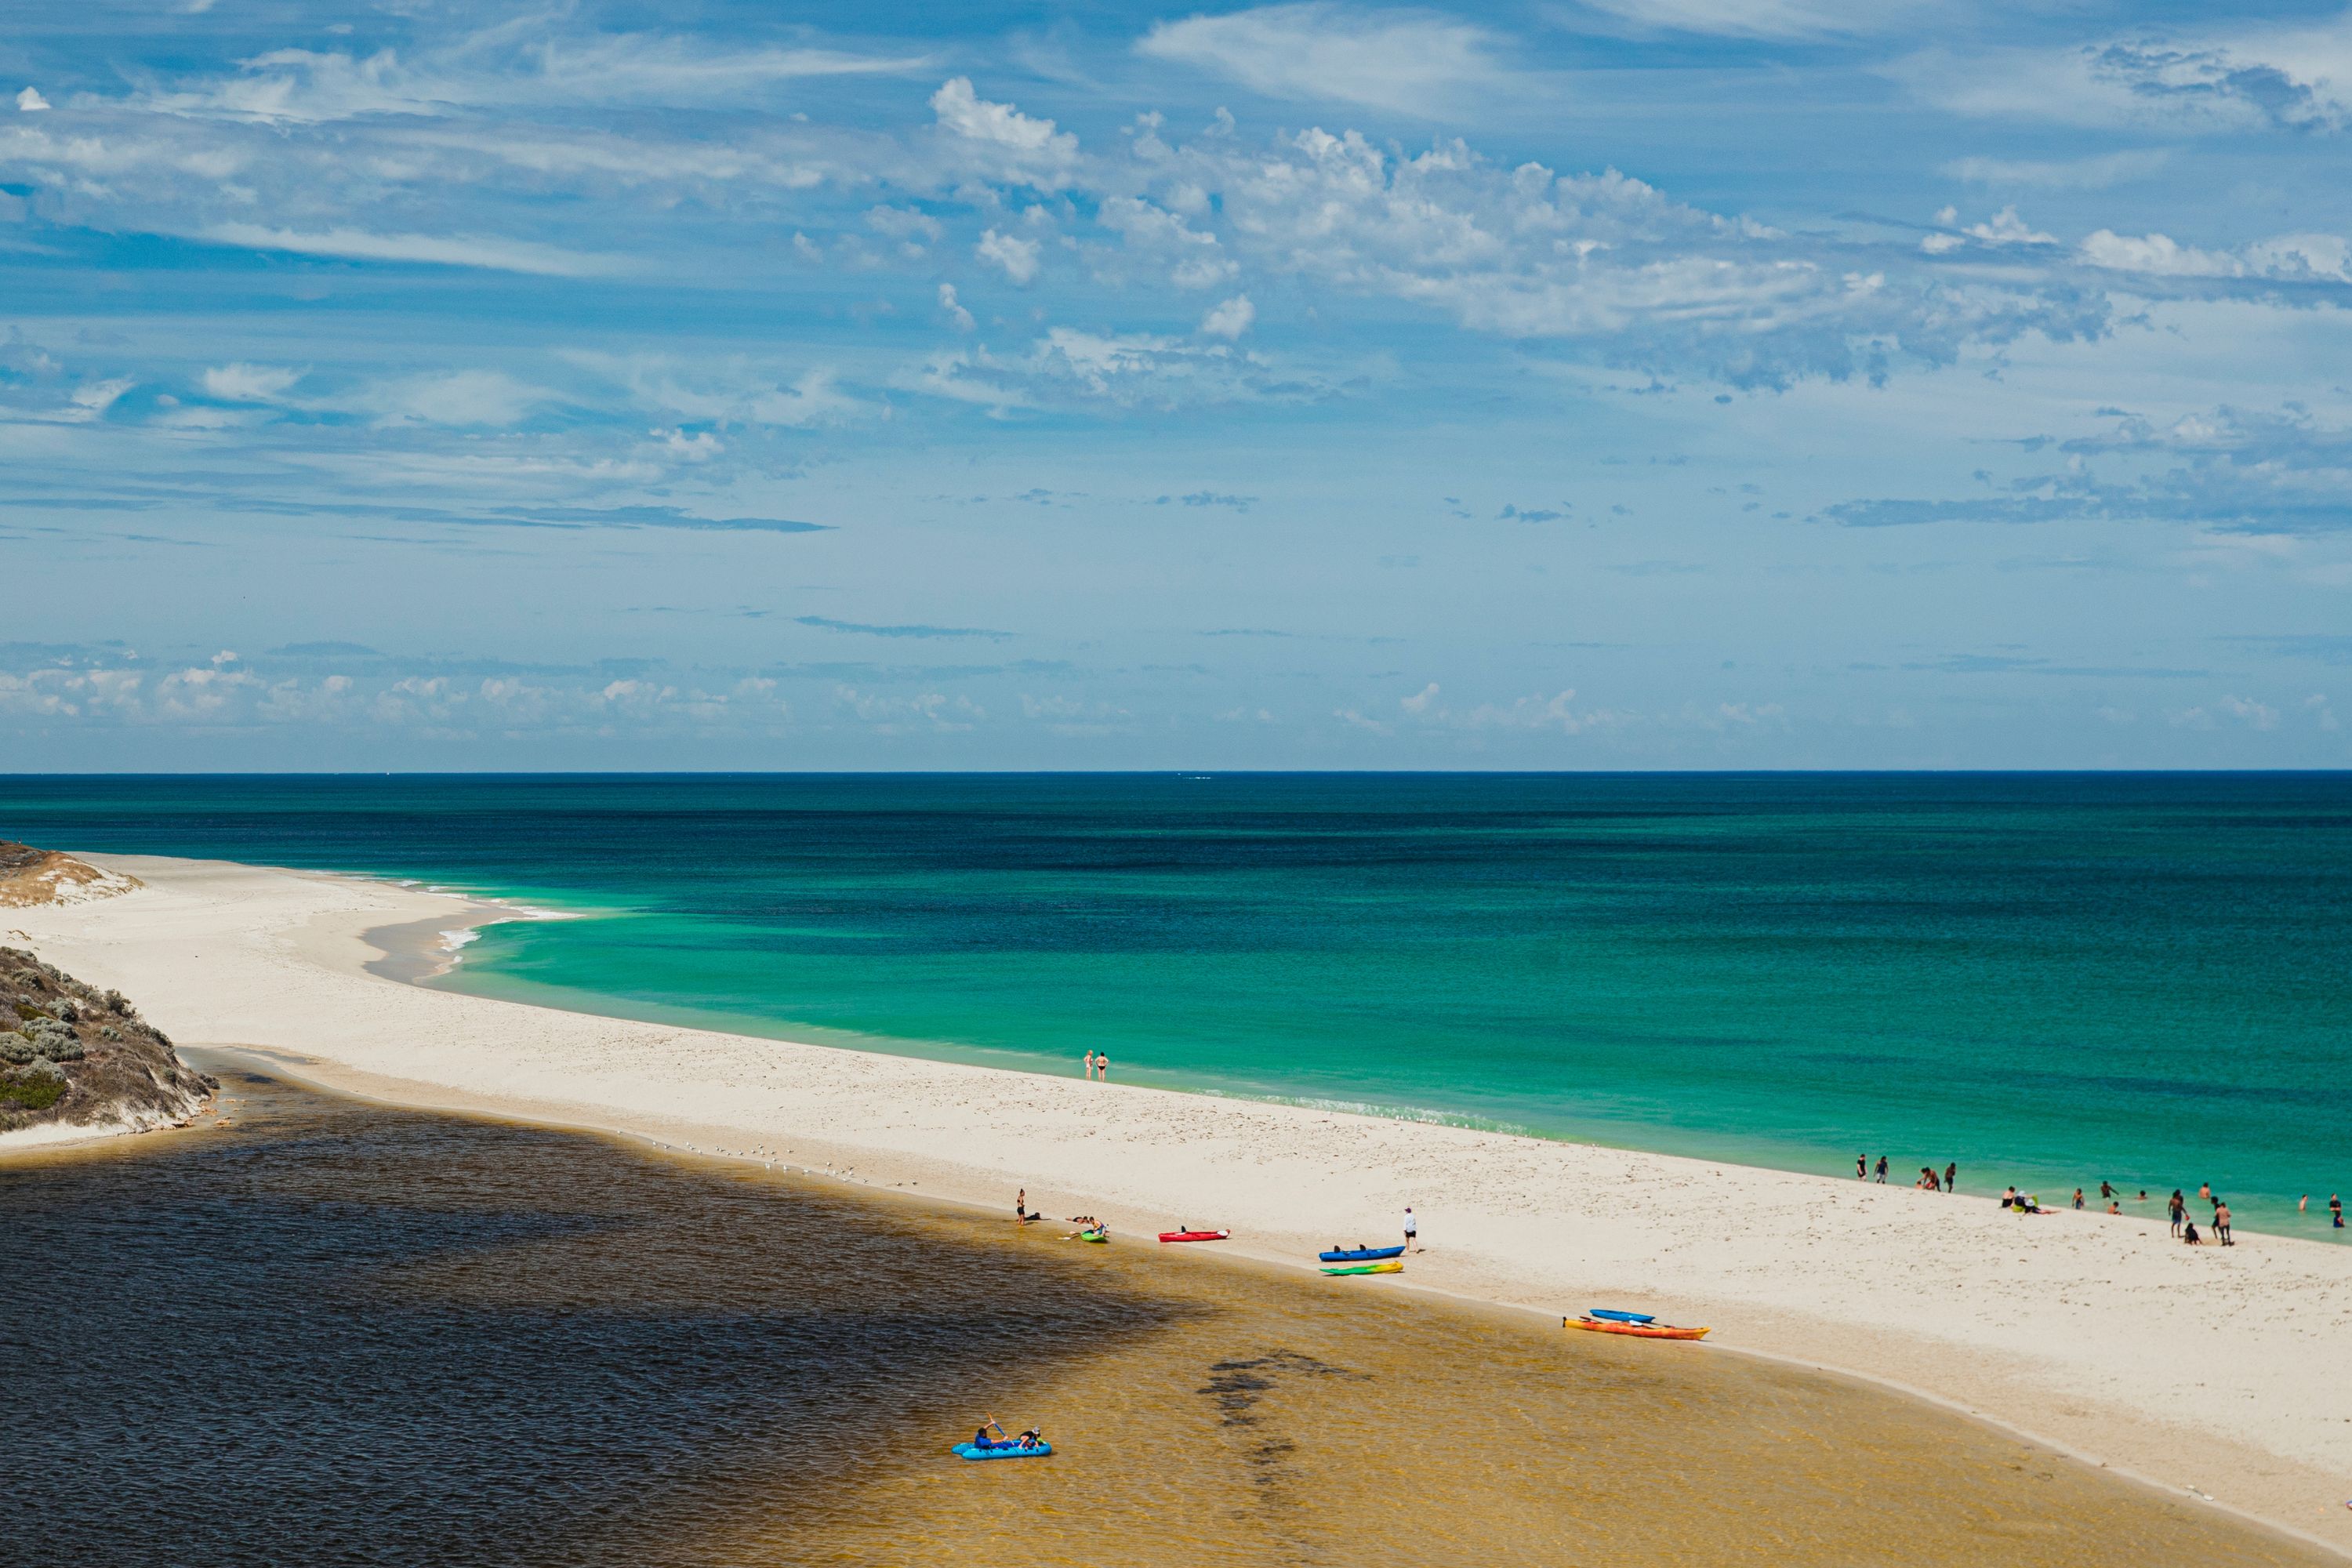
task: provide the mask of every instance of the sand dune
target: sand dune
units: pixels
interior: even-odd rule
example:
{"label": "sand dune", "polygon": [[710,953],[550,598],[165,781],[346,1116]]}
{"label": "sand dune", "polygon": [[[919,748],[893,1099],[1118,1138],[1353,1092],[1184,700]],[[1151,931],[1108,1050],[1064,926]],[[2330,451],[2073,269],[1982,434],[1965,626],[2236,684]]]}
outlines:
{"label": "sand dune", "polygon": [[1716,1325],[1708,1348],[1661,1347],[1661,1353],[1763,1352],[1894,1383],[2352,1552],[2352,1247],[2241,1232],[2237,1247],[2189,1249],[2169,1240],[2161,1216],[2011,1215],[1989,1201],[1591,1146],[1080,1080],[952,1064],[614,1020],[451,994],[369,974],[366,931],[396,924],[445,931],[466,919],[457,900],[364,880],[207,862],[87,857],[145,885],[103,901],[11,911],[46,959],[128,994],[183,1044],[246,1047],[300,1058],[299,1077],[407,1102],[533,1117],[848,1173],[860,1183],[1010,1208],[1017,1186],[1050,1214],[1099,1214],[1134,1238],[1181,1221],[1233,1226],[1234,1252],[1303,1263],[1326,1241],[1392,1240],[1407,1203],[1421,1215],[1425,1246],[1399,1283],[1556,1313],[1605,1303]]}

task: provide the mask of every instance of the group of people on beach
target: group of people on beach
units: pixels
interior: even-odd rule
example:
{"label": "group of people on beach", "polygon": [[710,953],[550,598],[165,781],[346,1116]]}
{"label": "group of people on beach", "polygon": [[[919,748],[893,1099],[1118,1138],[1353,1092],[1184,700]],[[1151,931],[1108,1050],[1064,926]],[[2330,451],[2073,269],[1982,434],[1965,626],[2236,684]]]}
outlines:
{"label": "group of people on beach", "polygon": [[[1930,1166],[1922,1166],[1914,1185],[1920,1190],[1948,1192],[1956,1190],[1958,1166],[1956,1163],[1948,1163],[1940,1175]],[[1867,1181],[1872,1179],[1872,1167],[1866,1155],[1856,1155],[1856,1179]],[[1882,1184],[1886,1182],[1889,1166],[1889,1156],[1881,1155],[1875,1164],[1875,1183]]]}
{"label": "group of people on beach", "polygon": [[[2188,1216],[2188,1199],[2176,1188],[2168,1205],[2172,1235],[2191,1245],[2203,1245],[2208,1238]],[[2209,1183],[2200,1186],[2197,1199],[2213,1208],[2210,1237],[2222,1246],[2233,1246],[2230,1207],[2213,1194]],[[1949,1192],[1957,1191],[1957,1163],[1948,1163],[1940,1175],[1932,1166],[1922,1166],[1914,1185],[1920,1190]],[[2048,1214],[2035,1197],[2012,1185],[2006,1188],[2000,1202],[2001,1208],[2022,1214]],[[1866,1155],[1856,1156],[1856,1179],[1875,1182],[1885,1184],[1890,1162],[1888,1156],[1879,1156],[1874,1167]],[[2098,1186],[2098,1198],[2109,1215],[2121,1215],[2123,1194],[2109,1182],[2102,1180]],[[2331,1193],[2327,1202],[2332,1228],[2345,1229],[2341,1195]],[[2073,1190],[2071,1207],[2084,1212],[2090,1204],[2084,1187]],[[2298,1203],[2298,1213],[2307,1212],[2311,1199],[2306,1193]],[[2142,1188],[2134,1202],[2147,1202],[2149,1194]]]}
{"label": "group of people on beach", "polygon": [[[2188,1216],[2188,1202],[2179,1189],[2175,1189],[2167,1204],[2171,1235],[2188,1245],[2203,1245],[2206,1241],[2193,1220]],[[2212,1213],[2210,1226],[2212,1239],[2226,1247],[2234,1245],[2231,1233],[2231,1212],[2227,1204],[2212,1193],[2210,1184],[2200,1184],[2198,1193],[2199,1201],[2210,1205]]]}
{"label": "group of people on beach", "polygon": [[1108,1058],[1107,1054],[1089,1049],[1085,1058],[1085,1075],[1088,1080],[1099,1079],[1107,1081],[1108,1068]]}

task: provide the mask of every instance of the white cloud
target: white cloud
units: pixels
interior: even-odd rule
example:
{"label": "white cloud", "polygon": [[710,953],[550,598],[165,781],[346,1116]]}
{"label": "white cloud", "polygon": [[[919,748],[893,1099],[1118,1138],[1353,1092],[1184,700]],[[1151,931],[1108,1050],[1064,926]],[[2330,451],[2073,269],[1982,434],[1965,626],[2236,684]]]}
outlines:
{"label": "white cloud", "polygon": [[70,397],[74,404],[96,413],[103,412],[137,384],[132,378],[124,377],[103,380],[88,384],[75,391]]}
{"label": "white cloud", "polygon": [[986,717],[985,710],[966,698],[932,691],[908,697],[891,697],[865,691],[845,685],[835,687],[835,701],[881,734],[900,734],[914,731],[966,731]]}
{"label": "white cloud", "polygon": [[35,88],[28,86],[20,90],[16,99],[17,108],[23,112],[36,112],[48,110],[52,105]]}
{"label": "white cloud", "polygon": [[378,234],[345,226],[307,233],[247,223],[220,223],[204,227],[198,237],[211,242],[253,249],[361,259],[425,263],[550,276],[583,277],[609,274],[618,268],[617,258],[587,255],[530,242],[462,236],[442,237],[411,234]]}
{"label": "white cloud", "polygon": [[207,395],[226,401],[263,402],[274,400],[299,380],[302,373],[292,369],[236,363],[205,370],[201,380]]}
{"label": "white cloud", "polygon": [[[1685,32],[1752,38],[1793,38],[1888,31],[1910,24],[1927,5],[1907,0],[1582,0],[1587,7],[1645,26]],[[1573,16],[1560,17],[1573,26]]]}
{"label": "white cloud", "polygon": [[1048,186],[1057,184],[1078,161],[1078,141],[1074,134],[1057,132],[1054,121],[1024,115],[1013,105],[979,99],[969,79],[959,77],[945,82],[929,101],[941,128],[979,154],[1001,175]]}
{"label": "white cloud", "polygon": [[938,298],[940,309],[959,331],[972,332],[976,328],[976,322],[970,310],[960,303],[956,289],[951,283],[941,282],[938,288]]}
{"label": "white cloud", "polygon": [[559,34],[542,16],[482,29],[405,61],[391,48],[363,58],[340,52],[283,47],[242,60],[237,73],[148,95],[142,101],[155,110],[186,117],[247,120],[276,124],[312,124],[388,116],[438,118],[460,110],[517,106],[647,103],[698,108],[753,97],[780,83],[808,78],[902,72],[926,68],[924,58],[866,56],[818,48],[724,48],[686,36],[664,34]]}
{"label": "white cloud", "polygon": [[2057,244],[2053,236],[2032,229],[2020,218],[2013,205],[2003,208],[1990,219],[1965,227],[1962,232],[1986,244],[1995,246],[2023,245],[2045,246]]}
{"label": "white cloud", "polygon": [[766,426],[798,428],[835,423],[866,411],[866,402],[841,391],[831,370],[816,369],[802,374],[788,385],[772,387],[750,398],[747,410],[750,419]]}
{"label": "white cloud", "polygon": [[1369,10],[1318,0],[1156,24],[1136,47],[1148,57],[1195,66],[1272,97],[1353,103],[1428,118],[1442,118],[1508,84],[1511,75],[1496,58],[1500,41],[1483,28],[1442,15],[1402,10]]}
{"label": "white cloud", "polygon": [[1003,234],[992,226],[984,232],[974,251],[979,259],[997,265],[1015,285],[1024,285],[1033,280],[1038,272],[1040,246],[1037,242]]}
{"label": "white cloud", "polygon": [[2093,125],[2155,125],[2193,132],[2272,128],[2336,130],[2352,121],[2352,11],[2312,24],[2242,24],[2167,30],[2153,26],[2137,32],[2058,48],[2019,47],[1958,51],[1939,47],[1926,48],[1883,68],[1932,102],[1960,112],[1996,118]]}
{"label": "white cloud", "polygon": [[869,209],[866,215],[867,226],[880,233],[906,243],[914,254],[920,254],[922,242],[936,241],[944,231],[938,220],[916,208],[881,205]]}
{"label": "white cloud", "polygon": [[2157,277],[2246,279],[2338,283],[2352,282],[2352,243],[2338,236],[2313,234],[2284,236],[2252,243],[2231,251],[2213,251],[2181,244],[2158,232],[2133,237],[2102,228],[2084,238],[2078,250],[2079,258],[2093,267]]}
{"label": "white cloud", "polygon": [[2070,160],[2010,160],[1984,157],[1966,157],[1945,163],[1942,172],[1951,177],[1975,184],[2033,187],[2054,190],[2105,188],[2154,174],[2168,162],[2170,154],[2164,149],[2128,151]]}
{"label": "white cloud", "polygon": [[[1098,222],[1121,235],[1130,251],[1156,255],[1171,266],[1171,279],[1181,289],[1210,288],[1236,273],[1237,265],[1221,254],[1218,237],[1213,233],[1193,227],[1175,212],[1135,197],[1121,195],[1106,197],[1098,210]],[[1180,187],[1171,199],[1193,198],[1204,208],[1206,196],[1195,187]]]}
{"label": "white cloud", "polygon": [[1237,295],[1212,308],[1203,317],[1199,329],[1204,333],[1232,340],[1237,339],[1252,325],[1255,316],[1255,309],[1246,295]]}
{"label": "white cloud", "polygon": [[497,371],[467,370],[399,378],[374,384],[351,400],[351,405],[391,422],[457,426],[472,426],[501,427],[517,424],[534,407],[549,399],[548,394]]}

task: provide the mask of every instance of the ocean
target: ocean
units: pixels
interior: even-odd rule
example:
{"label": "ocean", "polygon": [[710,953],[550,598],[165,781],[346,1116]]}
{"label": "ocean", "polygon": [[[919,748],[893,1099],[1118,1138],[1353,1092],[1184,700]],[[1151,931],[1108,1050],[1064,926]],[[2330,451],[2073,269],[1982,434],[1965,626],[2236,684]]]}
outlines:
{"label": "ocean", "polygon": [[442,984],[560,1006],[1075,1075],[1086,1050],[1108,1051],[1115,1080],[1422,1117],[1836,1175],[1885,1154],[1897,1183],[1956,1162],[1964,1192],[2022,1184],[2049,1206],[2112,1181],[2131,1213],[2210,1182],[2246,1226],[2327,1238],[2326,1197],[2352,1186],[2352,774],[1961,774],[21,777],[0,779],[0,834],[57,847],[222,858],[415,879],[586,917],[491,927]]}

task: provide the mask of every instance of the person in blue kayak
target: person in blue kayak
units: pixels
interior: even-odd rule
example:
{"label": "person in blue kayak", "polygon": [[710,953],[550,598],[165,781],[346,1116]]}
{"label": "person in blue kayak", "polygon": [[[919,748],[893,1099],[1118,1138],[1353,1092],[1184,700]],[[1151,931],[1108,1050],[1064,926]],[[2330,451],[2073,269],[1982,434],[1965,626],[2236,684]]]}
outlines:
{"label": "person in blue kayak", "polygon": [[[1008,1436],[1001,1426],[990,1416],[976,1431],[971,1446],[980,1451],[991,1451],[1000,1448],[1034,1449],[1042,1444],[1042,1428],[1034,1426],[1015,1436]],[[993,1439],[990,1435],[992,1430],[997,1435]]]}

